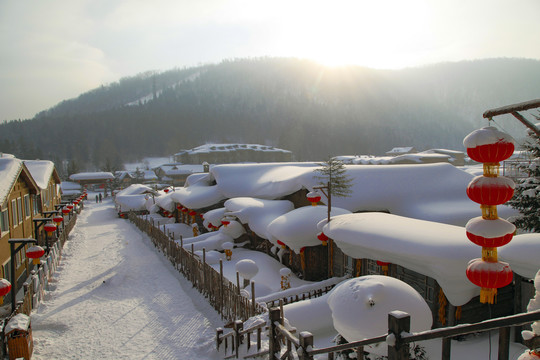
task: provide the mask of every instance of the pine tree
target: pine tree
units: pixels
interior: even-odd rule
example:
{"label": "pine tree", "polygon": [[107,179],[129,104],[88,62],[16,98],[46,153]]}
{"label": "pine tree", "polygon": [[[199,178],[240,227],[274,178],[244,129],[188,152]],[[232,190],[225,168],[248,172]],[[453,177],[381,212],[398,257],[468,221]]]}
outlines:
{"label": "pine tree", "polygon": [[[518,210],[521,214],[511,219],[515,226],[523,231],[540,232],[540,138],[531,131],[528,136],[524,146],[525,150],[530,154],[531,161],[523,162],[519,165],[519,169],[528,176],[517,181],[514,196],[507,204]],[[539,120],[540,116],[534,116]]]}
{"label": "pine tree", "polygon": [[326,162],[318,164],[322,167],[315,170],[314,171],[319,173],[320,175],[316,177],[323,185],[329,184],[329,191],[331,196],[346,197],[352,194],[351,188],[352,184],[352,180],[346,173],[346,168],[342,161],[335,158],[329,158]]}

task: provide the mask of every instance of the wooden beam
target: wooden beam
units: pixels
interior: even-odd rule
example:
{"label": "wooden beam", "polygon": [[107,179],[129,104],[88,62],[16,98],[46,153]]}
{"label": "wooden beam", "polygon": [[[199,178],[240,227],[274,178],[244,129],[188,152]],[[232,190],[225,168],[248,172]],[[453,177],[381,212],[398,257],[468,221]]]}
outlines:
{"label": "wooden beam", "polygon": [[528,128],[533,132],[539,137],[540,137],[540,129],[530,122],[527,119],[517,112],[512,112],[512,115],[521,122]]}
{"label": "wooden beam", "polygon": [[483,115],[484,118],[489,118],[500,115],[507,114],[519,111],[524,111],[540,107],[540,99],[536,99],[516,104],[510,105],[489,110],[485,111]]}

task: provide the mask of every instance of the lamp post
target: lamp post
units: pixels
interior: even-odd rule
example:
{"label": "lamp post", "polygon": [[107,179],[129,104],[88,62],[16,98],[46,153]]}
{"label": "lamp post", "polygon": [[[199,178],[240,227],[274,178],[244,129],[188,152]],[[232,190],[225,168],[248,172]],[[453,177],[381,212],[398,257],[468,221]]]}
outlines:
{"label": "lamp post", "polygon": [[[11,266],[10,266],[12,290],[11,293],[11,298],[12,314],[15,310],[16,306],[16,301],[17,285],[15,273],[15,257],[16,253],[22,249],[26,244],[33,244],[38,242],[34,239],[8,239],[10,246],[10,256]],[[15,246],[16,244],[20,244],[16,247]]]}

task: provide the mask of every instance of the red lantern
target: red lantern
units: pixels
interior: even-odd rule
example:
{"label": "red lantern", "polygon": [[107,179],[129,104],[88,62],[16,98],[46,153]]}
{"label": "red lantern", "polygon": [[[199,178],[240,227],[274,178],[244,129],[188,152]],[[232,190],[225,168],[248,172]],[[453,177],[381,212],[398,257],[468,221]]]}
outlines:
{"label": "red lantern", "polygon": [[497,289],[509,285],[513,279],[513,273],[508,264],[504,262],[489,262],[478,258],[470,261],[466,270],[466,274],[469,280],[474,284],[481,287],[480,302],[485,303],[485,302],[492,303],[494,302],[494,298],[497,293]]}
{"label": "red lantern", "polygon": [[62,213],[64,214],[68,214],[70,213],[70,209],[66,208],[68,207],[63,207],[65,208],[62,208]]}
{"label": "red lantern", "polygon": [[40,258],[45,254],[45,250],[41,247],[36,245],[31,247],[26,250],[26,256],[29,258],[33,259],[33,264],[36,265],[40,264]]}
{"label": "red lantern", "polygon": [[78,199],[74,201],[73,202],[74,205],[78,205],[79,204],[79,200]]}
{"label": "red lantern", "polygon": [[169,191],[169,189],[167,188],[163,190],[165,191],[163,192],[168,193]]}
{"label": "red lantern", "polygon": [[300,250],[300,254],[303,254],[305,251],[305,247],[302,247]]}
{"label": "red lantern", "polygon": [[326,246],[329,239],[323,232],[322,232],[318,234],[317,237],[322,243],[323,246]]}
{"label": "red lantern", "polygon": [[4,304],[3,303],[3,297],[8,294],[11,290],[12,286],[11,284],[8,280],[4,279],[0,279],[0,305]]}
{"label": "red lantern", "polygon": [[221,223],[225,226],[229,225],[230,224],[230,220],[226,219],[222,219],[224,220],[221,220]]}
{"label": "red lantern", "polygon": [[514,151],[514,143],[511,136],[498,130],[494,127],[489,126],[476,130],[471,133],[464,139],[463,143],[467,149],[467,153],[471,159],[481,163],[498,163],[510,157]]}
{"label": "red lantern", "polygon": [[53,217],[53,222],[54,222],[58,225],[63,221],[63,217],[59,215]]}
{"label": "red lantern", "polygon": [[511,179],[504,177],[495,177],[477,176],[469,183],[466,191],[469,198],[476,203],[493,206],[503,204],[513,197],[515,184]]}
{"label": "red lantern", "polygon": [[164,216],[168,216],[169,214],[169,212],[165,210],[166,211],[163,211]]}
{"label": "red lantern", "polygon": [[466,226],[466,234],[469,240],[479,246],[492,248],[495,247],[500,247],[505,245],[511,241],[516,228],[513,224],[503,219],[489,220],[484,219],[481,217],[470,219]]}
{"label": "red lantern", "polygon": [[178,210],[182,210],[182,208],[183,208],[181,204],[177,204],[176,207]]}
{"label": "red lantern", "polygon": [[197,214],[197,212],[193,210],[189,212],[189,215],[194,218]]}
{"label": "red lantern", "polygon": [[74,207],[74,205],[72,204],[68,204],[66,207],[70,210],[72,210]]}
{"label": "red lantern", "polygon": [[184,207],[180,210],[184,213],[188,213],[189,211],[189,209],[185,207]]}
{"label": "red lantern", "polygon": [[317,204],[321,199],[321,195],[316,191],[312,191],[307,194],[307,200],[311,202],[312,206],[316,206]]}
{"label": "red lantern", "polygon": [[48,223],[44,225],[44,230],[48,233],[46,234],[50,236],[52,235],[55,230],[56,232],[57,226],[55,224],[51,223]]}
{"label": "red lantern", "polygon": [[285,249],[286,247],[286,246],[282,241],[278,240],[277,239],[277,244],[281,246],[281,248]]}

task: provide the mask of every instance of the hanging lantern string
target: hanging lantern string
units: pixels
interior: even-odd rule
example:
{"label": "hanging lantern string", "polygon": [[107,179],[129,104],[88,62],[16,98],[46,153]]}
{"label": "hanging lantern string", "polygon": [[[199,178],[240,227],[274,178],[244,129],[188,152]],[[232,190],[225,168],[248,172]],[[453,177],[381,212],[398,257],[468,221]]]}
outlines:
{"label": "hanging lantern string", "polygon": [[492,119],[494,118],[489,118],[488,121],[488,125],[492,120],[493,124],[494,124],[504,132],[511,135],[515,140],[521,136],[517,136],[517,137],[511,134],[511,132],[506,129],[500,124],[494,120]]}

